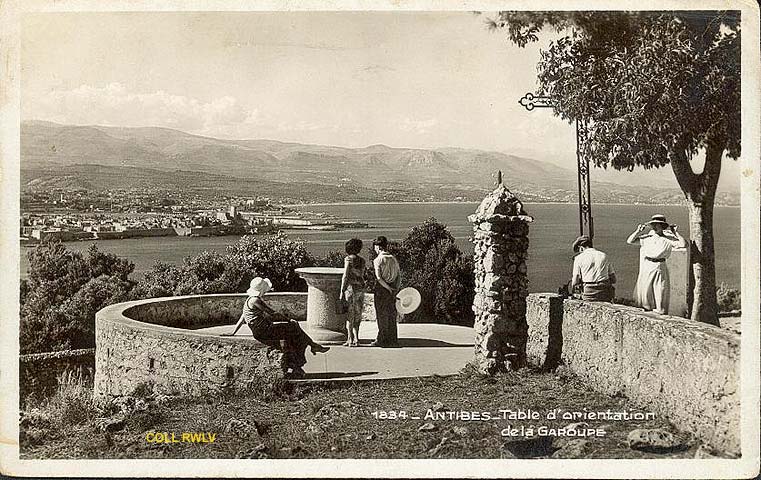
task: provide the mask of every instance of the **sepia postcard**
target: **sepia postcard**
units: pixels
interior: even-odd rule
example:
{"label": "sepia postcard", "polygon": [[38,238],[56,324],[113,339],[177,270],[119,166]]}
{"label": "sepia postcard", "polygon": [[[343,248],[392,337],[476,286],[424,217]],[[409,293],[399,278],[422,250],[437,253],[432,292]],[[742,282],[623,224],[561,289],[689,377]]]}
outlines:
{"label": "sepia postcard", "polygon": [[750,0],[653,2],[372,0],[328,1],[13,0],[0,3],[0,113],[2,288],[0,471],[10,476],[368,478],[752,478],[759,474],[761,124],[759,6]]}

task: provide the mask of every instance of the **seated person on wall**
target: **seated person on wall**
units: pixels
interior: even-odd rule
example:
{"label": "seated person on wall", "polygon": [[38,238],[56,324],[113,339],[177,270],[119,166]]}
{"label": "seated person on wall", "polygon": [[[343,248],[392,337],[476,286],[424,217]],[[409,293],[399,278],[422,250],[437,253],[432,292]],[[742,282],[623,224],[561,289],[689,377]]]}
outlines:
{"label": "seated person on wall", "polygon": [[244,304],[242,314],[232,333],[222,334],[224,336],[234,336],[244,323],[248,325],[256,339],[264,344],[282,350],[284,354],[284,366],[287,376],[298,378],[304,377],[305,373],[302,367],[306,364],[305,348],[310,347],[312,354],[328,352],[329,347],[322,346],[312,340],[300,327],[297,321],[288,318],[282,314],[275,311],[266,304],[262,298],[264,294],[272,289],[272,284],[269,279],[257,277],[250,281],[250,288],[245,292],[249,295]]}
{"label": "seated person on wall", "polygon": [[570,285],[571,293],[578,284],[581,288],[582,294],[581,299],[591,301],[601,301],[610,302],[614,298],[616,277],[613,267],[605,253],[592,247],[591,239],[585,235],[581,235],[573,244],[573,251],[578,254],[574,257],[572,278]]}

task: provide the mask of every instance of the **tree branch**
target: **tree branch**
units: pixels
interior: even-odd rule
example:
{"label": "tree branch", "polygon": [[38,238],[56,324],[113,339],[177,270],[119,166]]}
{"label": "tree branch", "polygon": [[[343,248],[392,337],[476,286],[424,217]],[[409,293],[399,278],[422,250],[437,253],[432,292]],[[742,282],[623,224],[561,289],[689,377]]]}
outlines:
{"label": "tree branch", "polygon": [[720,136],[716,137],[709,137],[706,149],[706,156],[703,171],[699,177],[700,182],[701,194],[706,200],[713,200],[720,175],[723,153],[727,143],[725,137]]}
{"label": "tree branch", "polygon": [[688,199],[692,200],[694,195],[698,193],[699,183],[699,176],[694,173],[684,150],[680,149],[669,154],[670,163],[678,183]]}

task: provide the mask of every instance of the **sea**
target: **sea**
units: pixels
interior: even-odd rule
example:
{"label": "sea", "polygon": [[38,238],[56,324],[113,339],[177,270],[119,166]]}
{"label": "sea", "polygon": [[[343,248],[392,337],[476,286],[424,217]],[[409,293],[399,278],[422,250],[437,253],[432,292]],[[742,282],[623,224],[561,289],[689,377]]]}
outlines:
{"label": "sea", "polygon": [[[375,236],[384,235],[391,240],[404,239],[411,228],[431,217],[446,225],[463,252],[472,253],[472,226],[466,218],[477,209],[478,203],[353,203],[343,204],[304,205],[295,208],[305,212],[323,212],[341,219],[365,222],[373,228],[332,231],[288,230],[288,237],[302,240],[313,254],[322,256],[331,251],[343,251],[344,242],[350,238],[361,238],[368,246]],[[526,212],[535,218],[530,226],[528,272],[531,292],[554,292],[570,279],[573,255],[571,244],[579,233],[578,205],[574,204],[543,204],[525,204]],[[634,288],[638,269],[638,247],[626,244],[626,238],[635,228],[656,213],[664,214],[670,223],[678,224],[680,233],[689,238],[688,214],[685,206],[619,205],[593,205],[595,233],[595,247],[607,253],[612,261],[618,277],[617,296],[629,297]],[[161,237],[73,242],[65,244],[70,249],[85,251],[95,242],[101,250],[127,258],[135,264],[134,278],[139,278],[157,261],[181,264],[184,257],[195,255],[204,250],[224,251],[227,246],[236,242],[238,237]],[[714,224],[717,282],[739,289],[741,274],[740,246],[741,238],[740,207],[715,207]],[[28,265],[27,253],[31,247],[21,247],[21,277],[26,278]]]}

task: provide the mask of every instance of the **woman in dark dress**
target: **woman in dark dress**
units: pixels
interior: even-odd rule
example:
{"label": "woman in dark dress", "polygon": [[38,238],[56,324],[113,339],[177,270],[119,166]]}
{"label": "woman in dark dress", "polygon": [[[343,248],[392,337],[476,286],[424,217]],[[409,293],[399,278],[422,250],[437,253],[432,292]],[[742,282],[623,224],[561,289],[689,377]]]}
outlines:
{"label": "woman in dark dress", "polygon": [[359,346],[359,327],[362,320],[362,313],[364,305],[365,283],[364,277],[366,262],[359,254],[363,245],[360,239],[353,238],[345,243],[345,250],[347,254],[345,258],[339,301],[345,300],[347,305],[347,321],[346,325],[348,338],[344,345],[354,347]]}
{"label": "woman in dark dress", "polygon": [[328,352],[329,348],[314,342],[300,327],[297,321],[289,319],[281,313],[275,311],[264,302],[262,296],[273,288],[270,280],[256,277],[251,282],[247,292],[249,296],[244,304],[242,314],[232,333],[222,335],[227,336],[235,335],[244,323],[248,325],[257,340],[272,347],[280,349],[284,352],[284,368],[289,376],[300,378],[306,375],[302,367],[306,364],[305,350],[308,346],[313,354]]}

